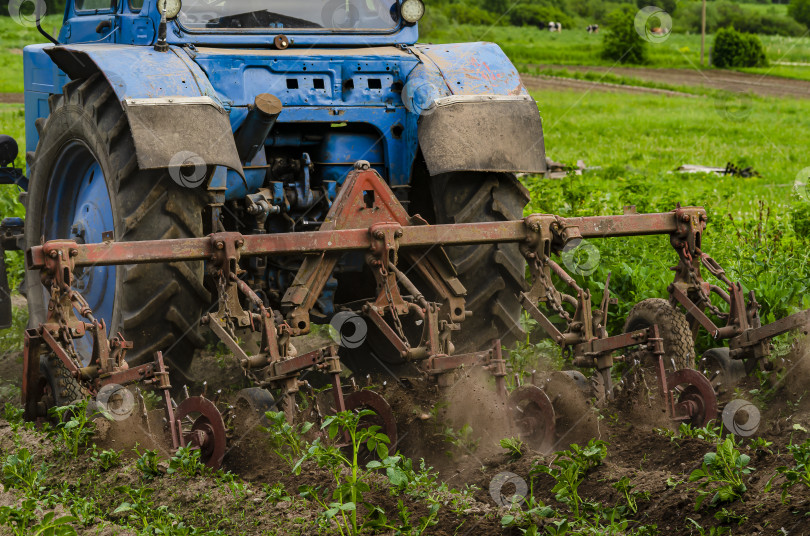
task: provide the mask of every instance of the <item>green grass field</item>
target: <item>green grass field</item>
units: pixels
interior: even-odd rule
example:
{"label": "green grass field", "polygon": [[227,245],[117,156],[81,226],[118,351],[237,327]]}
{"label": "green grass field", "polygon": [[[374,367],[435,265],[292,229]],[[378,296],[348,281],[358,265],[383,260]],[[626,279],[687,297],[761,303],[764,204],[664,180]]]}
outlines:
{"label": "green grass field", "polygon": [[[810,203],[793,192],[796,177],[810,162],[801,145],[795,142],[809,126],[801,126],[801,118],[810,112],[810,102],[781,99],[753,99],[745,103],[731,103],[709,96],[698,98],[628,95],[598,92],[535,92],[544,120],[546,153],[555,160],[571,163],[583,158],[589,166],[602,166],[600,170],[561,180],[523,179],[533,194],[529,211],[575,216],[621,213],[623,205],[636,205],[639,212],[670,211],[677,201],[684,205],[704,205],[711,218],[703,248],[749,289],[755,289],[768,318],[778,317],[810,304]],[[621,329],[621,319],[633,303],[648,296],[664,296],[673,276],[667,269],[677,261],[666,237],[597,240],[602,256],[601,268],[586,281],[599,297],[601,284],[608,272],[612,272],[612,287],[620,301],[611,328]],[[723,167],[727,162],[754,167],[762,177],[743,178],[710,174],[692,175],[672,173],[681,164],[700,164]]]}
{"label": "green grass field", "polygon": [[[23,59],[22,50],[25,45],[46,42],[45,38],[40,34],[35,27],[19,25],[11,17],[0,17],[0,57],[0,93],[23,93]],[[43,27],[53,34],[57,34],[62,21],[61,15],[51,15],[44,18]]]}
{"label": "green grass field", "polygon": [[[531,27],[452,25],[435,29],[421,36],[420,41],[442,43],[472,41],[493,41],[498,43],[521,71],[531,70],[531,66],[539,64],[581,65],[613,65],[613,62],[603,60],[598,56],[603,34],[591,35],[580,29],[570,29],[557,34]],[[0,93],[21,93],[23,89],[22,68],[23,64],[22,49],[25,45],[46,41],[34,27],[17,25],[10,17],[0,17]],[[697,68],[700,64],[700,35],[673,34],[666,41],[648,45],[650,67]],[[760,36],[770,62],[810,63],[810,37]],[[772,65],[766,68],[742,69],[748,72],[810,80],[810,67]],[[52,15],[45,18],[44,26],[56,34],[61,23],[61,16]],[[785,7],[754,4],[746,4],[746,8],[759,9],[776,9]],[[714,38],[710,34],[707,38],[707,50]]]}

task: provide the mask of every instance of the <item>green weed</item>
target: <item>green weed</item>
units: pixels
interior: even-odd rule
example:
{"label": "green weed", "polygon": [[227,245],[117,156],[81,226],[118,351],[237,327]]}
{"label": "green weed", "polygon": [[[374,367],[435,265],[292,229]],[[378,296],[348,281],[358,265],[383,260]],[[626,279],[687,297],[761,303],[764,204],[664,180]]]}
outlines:
{"label": "green weed", "polygon": [[200,450],[187,447],[180,447],[174,455],[169,460],[167,474],[179,473],[188,477],[196,476],[204,473],[208,470],[204,463],[200,461]]}
{"label": "green weed", "polygon": [[4,489],[14,488],[19,489],[28,494],[34,494],[40,491],[45,478],[47,467],[43,465],[36,464],[30,451],[26,448],[21,448],[6,457],[3,462],[2,469],[2,477]]}
{"label": "green weed", "polygon": [[146,449],[142,454],[135,449],[135,452],[139,454],[139,457],[136,461],[136,468],[141,472],[143,479],[150,480],[162,474],[159,465],[158,451]]}
{"label": "green weed", "polygon": [[786,447],[792,456],[794,464],[793,466],[780,466],[776,469],[776,473],[770,478],[766,485],[765,490],[771,491],[774,479],[781,477],[784,479],[779,486],[781,489],[781,501],[786,502],[790,491],[794,486],[801,485],[805,488],[810,488],[810,440],[806,440],[803,444],[790,444]]}
{"label": "green weed", "polygon": [[518,459],[522,457],[523,453],[522,451],[525,445],[519,438],[511,437],[513,438],[507,438],[501,439],[499,443],[502,448],[506,449],[509,455],[514,459]]}
{"label": "green weed", "polygon": [[290,467],[294,467],[303,454],[306,443],[302,436],[312,428],[313,423],[308,422],[296,425],[292,425],[287,422],[285,413],[281,411],[276,412],[272,411],[268,411],[265,415],[269,423],[267,427],[261,428],[270,435],[271,444],[273,449],[276,454],[288,463]]}
{"label": "green weed", "polygon": [[102,471],[106,471],[120,464],[121,456],[121,452],[114,450],[110,450],[106,449],[102,451],[98,451],[97,447],[93,444],[93,451],[91,455],[91,459]]}
{"label": "green weed", "polygon": [[55,419],[56,423],[53,430],[56,443],[64,448],[67,455],[74,457],[78,456],[79,449],[87,445],[95,433],[95,426],[88,414],[88,401],[83,401],[77,404],[52,408],[50,410],[51,416]]}
{"label": "green weed", "polygon": [[741,499],[747,488],[743,481],[743,477],[753,471],[753,468],[749,467],[750,457],[739,452],[731,436],[730,436],[717,445],[716,452],[707,453],[704,457],[702,467],[693,471],[689,477],[689,482],[700,482],[695,511],[699,510],[706,497],[712,495],[711,507]]}

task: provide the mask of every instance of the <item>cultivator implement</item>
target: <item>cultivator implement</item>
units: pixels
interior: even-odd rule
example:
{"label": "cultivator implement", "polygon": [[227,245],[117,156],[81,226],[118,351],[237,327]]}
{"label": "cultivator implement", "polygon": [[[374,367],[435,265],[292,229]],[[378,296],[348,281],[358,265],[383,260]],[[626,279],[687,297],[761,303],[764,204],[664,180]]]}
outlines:
{"label": "cultivator implement", "polygon": [[[499,339],[480,351],[456,354],[452,340],[470,314],[465,305],[465,290],[443,250],[443,246],[505,242],[517,243],[528,264],[532,284],[519,295],[522,305],[576,367],[593,369],[601,398],[611,398],[613,389],[610,371],[615,362],[636,360],[641,351],[654,363],[665,410],[673,420],[701,425],[717,417],[717,400],[710,380],[696,370],[671,366],[657,324],[611,337],[605,327],[611,303],[608,278],[599,307],[593,308],[591,294],[551,257],[586,239],[660,234],[668,235],[679,259],[669,301],[683,306],[694,330],[704,327],[717,339],[729,339],[732,359],[745,363],[746,369],[768,366],[769,338],[807,324],[808,310],[762,327],[753,293],[747,296],[700,247],[707,220],[703,208],[679,207],[669,213],[566,218],[538,213],[517,221],[434,225],[407,213],[383,179],[364,162],[358,162],[344,183],[324,223],[318,231],[278,234],[217,233],[201,238],[86,244],[53,239],[26,252],[28,269],[39,270],[50,297],[47,322],[26,332],[23,397],[27,419],[43,417],[52,401],[40,374],[40,360],[56,358],[80,387],[83,395],[93,397],[106,385],[139,383],[159,390],[164,402],[168,433],[174,448],[188,444],[201,449],[208,465],[219,466],[225,451],[226,425],[215,404],[203,397],[189,397],[175,406],[167,369],[159,352],[151,363],[129,367],[124,357],[131,345],[120,335],[108,340],[104,322],[96,320],[80,294],[72,288],[74,270],[79,267],[204,260],[219,292],[216,310],[200,319],[228,347],[254,385],[277,395],[268,401],[283,408],[290,422],[297,417],[296,393],[308,387],[301,374],[314,369],[330,378],[332,410],[370,408],[395,445],[396,420],[386,400],[374,391],[343,383],[339,344],[331,343],[300,354],[294,342],[311,331],[310,313],[341,255],[360,251],[376,282],[376,295],[350,310],[386,338],[394,355],[443,387],[452,385],[454,372],[463,367],[484,367],[493,377],[497,395],[504,401],[516,430],[543,449],[554,445],[555,406],[540,386],[525,384],[508,393],[506,378],[508,373]],[[296,278],[283,297],[281,311],[271,310],[240,276],[240,263],[249,257],[304,256]],[[72,341],[89,333],[94,337],[91,362],[82,364]],[[245,352],[236,338],[241,329],[261,334],[258,353]],[[702,280],[702,266],[729,289]],[[726,314],[711,303],[712,293],[730,305]],[[726,324],[719,328],[704,310]],[[615,355],[632,347],[636,354]]]}

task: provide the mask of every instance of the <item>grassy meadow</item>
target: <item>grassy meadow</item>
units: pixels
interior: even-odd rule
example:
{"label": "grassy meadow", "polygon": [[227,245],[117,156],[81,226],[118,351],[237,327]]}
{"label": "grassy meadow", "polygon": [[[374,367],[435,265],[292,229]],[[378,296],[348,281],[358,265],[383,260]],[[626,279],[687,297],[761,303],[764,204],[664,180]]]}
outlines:
{"label": "grassy meadow", "polygon": [[[636,205],[638,212],[662,212],[674,209],[676,203],[706,206],[710,225],[704,238],[704,250],[724,266],[733,279],[739,279],[745,287],[756,290],[765,317],[772,319],[810,306],[810,204],[807,196],[801,197],[793,191],[797,175],[810,164],[800,140],[810,129],[800,118],[810,113],[810,101],[754,98],[741,102],[726,99],[720,93],[696,98],[588,92],[533,92],[544,119],[546,153],[555,160],[573,164],[579,159],[602,169],[560,180],[523,178],[533,197],[527,211],[574,216],[621,213],[624,205]],[[678,261],[665,236],[595,241],[603,259],[597,271],[585,281],[599,297],[606,274],[612,272],[611,290],[620,301],[610,326],[619,330],[626,312],[636,302],[647,297],[664,296],[673,274],[667,269]],[[741,167],[752,166],[761,176],[748,178],[702,174],[672,173],[681,164],[699,164],[722,167],[729,161]]]}

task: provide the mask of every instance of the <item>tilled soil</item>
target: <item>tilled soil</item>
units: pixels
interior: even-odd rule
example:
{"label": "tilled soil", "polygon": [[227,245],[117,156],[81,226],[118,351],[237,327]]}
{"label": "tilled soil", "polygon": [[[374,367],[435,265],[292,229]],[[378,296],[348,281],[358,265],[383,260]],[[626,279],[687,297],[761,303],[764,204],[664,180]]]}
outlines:
{"label": "tilled soil", "polygon": [[[532,65],[533,68],[546,69],[563,69],[576,72],[584,72],[607,73],[677,86],[699,86],[739,93],[750,93],[763,96],[778,97],[810,98],[810,82],[780,77],[716,69],[701,70],[697,69],[671,69],[657,68],[562,65]],[[567,80],[554,77],[536,77],[524,76],[523,80],[529,89],[552,89],[556,87],[577,89],[582,88],[592,88],[596,90],[636,92],[643,88],[577,80]],[[648,92],[659,92],[664,90],[644,88]]]}
{"label": "tilled soil", "polygon": [[[136,453],[131,450],[137,441],[139,450],[165,442],[156,432],[153,445],[127,421],[102,426],[95,439],[98,447],[124,450],[124,464],[108,471],[98,471],[91,452],[83,452],[74,460],[65,460],[52,443],[41,435],[23,431],[15,445],[11,427],[0,420],[0,449],[5,455],[25,446],[48,464],[48,488],[69,483],[78,494],[106,490],[98,505],[112,524],[121,523],[124,514],[112,514],[127,497],[115,488],[152,488],[154,507],[164,506],[191,525],[213,519],[227,534],[333,534],[337,530],[319,521],[323,508],[298,496],[301,486],[334,486],[331,472],[308,461],[297,476],[271,449],[265,432],[257,429],[233,437],[222,470],[236,474],[247,483],[243,488],[224,486],[220,477],[165,475],[147,481],[135,466]],[[510,435],[490,386],[474,373],[462,373],[443,399],[431,383],[416,379],[374,387],[393,405],[401,437],[397,449],[414,460],[413,465],[418,468],[420,458],[439,472],[439,480],[456,489],[471,488],[471,496],[465,499],[434,486],[430,488],[441,504],[436,523],[423,533],[438,536],[458,534],[522,534],[518,528],[500,526],[509,509],[494,502],[490,487],[497,476],[508,472],[530,484],[534,497],[564,515],[568,508],[555,499],[552,477],[531,470],[540,464],[551,465],[555,454],[526,448],[519,459],[511,459],[498,444],[499,439]],[[613,485],[623,477],[628,477],[636,492],[649,494],[638,502],[638,512],[629,516],[630,528],[654,524],[661,535],[699,534],[688,519],[698,522],[705,530],[722,525],[714,516],[719,510],[706,504],[696,511],[697,483],[688,483],[690,472],[700,467],[704,454],[715,451],[715,443],[695,438],[674,437],[656,427],[675,428],[662,417],[655,393],[618,400],[598,411],[553,375],[541,380],[560,413],[560,439],[554,450],[565,450],[572,441],[583,445],[591,437],[607,442],[606,460],[588,472],[578,491],[581,498],[608,508],[624,503],[624,497]],[[786,504],[782,504],[778,488],[768,493],[764,488],[779,466],[793,464],[785,446],[806,440],[810,426],[810,353],[799,348],[783,365],[788,373],[770,387],[751,377],[735,389],[722,389],[722,401],[734,398],[755,399],[755,390],[775,389],[763,406],[758,436],[774,443],[765,450],[754,450],[751,439],[741,438],[740,450],[750,456],[754,471],[744,478],[747,489],[743,499],[724,506],[745,520],[741,524],[725,525],[735,535],[810,535],[810,488],[795,486]],[[383,475],[374,475],[367,498],[384,511],[389,521],[397,523],[400,500],[414,521],[429,514],[426,498],[392,491]],[[449,440],[466,423],[474,430],[467,441]],[[271,487],[280,483],[291,500],[272,500]],[[121,534],[99,524],[87,526],[82,533]],[[0,504],[13,504],[20,498],[12,490],[0,496]],[[561,518],[537,521],[543,526]],[[220,376],[228,377],[226,366]]]}

